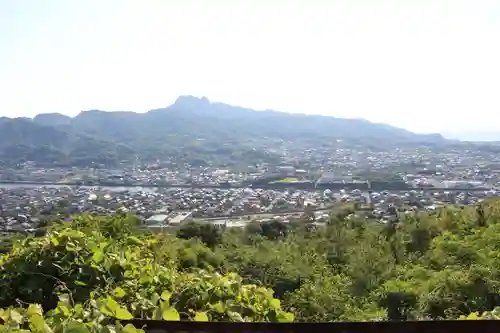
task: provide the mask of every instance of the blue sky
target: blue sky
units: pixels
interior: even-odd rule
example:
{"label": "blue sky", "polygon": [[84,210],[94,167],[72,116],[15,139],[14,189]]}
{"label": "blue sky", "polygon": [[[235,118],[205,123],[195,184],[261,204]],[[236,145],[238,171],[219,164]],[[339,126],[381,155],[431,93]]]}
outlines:
{"label": "blue sky", "polygon": [[496,131],[500,131],[500,1],[496,0],[242,0],[84,0],[0,0],[0,116],[30,116],[44,112],[58,112],[70,115],[89,109],[145,111],[169,105],[180,95],[206,96],[212,100],[255,108],[359,118],[388,123],[421,132]]}

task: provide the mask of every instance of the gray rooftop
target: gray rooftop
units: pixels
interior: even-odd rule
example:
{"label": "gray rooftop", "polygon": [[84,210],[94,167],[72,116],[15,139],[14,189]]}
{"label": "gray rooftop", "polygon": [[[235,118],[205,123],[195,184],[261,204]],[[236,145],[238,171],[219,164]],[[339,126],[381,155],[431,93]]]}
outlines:
{"label": "gray rooftop", "polygon": [[148,224],[160,224],[164,223],[168,216],[164,214],[157,214],[159,215],[154,215],[147,219],[146,222]]}

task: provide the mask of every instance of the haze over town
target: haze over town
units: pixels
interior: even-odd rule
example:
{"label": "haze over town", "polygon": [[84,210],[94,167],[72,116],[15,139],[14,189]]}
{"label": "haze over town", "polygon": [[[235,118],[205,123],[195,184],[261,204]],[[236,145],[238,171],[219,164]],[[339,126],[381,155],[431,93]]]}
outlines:
{"label": "haze over town", "polygon": [[44,111],[73,115],[87,109],[144,111],[169,105],[180,95],[206,96],[213,100],[254,108],[365,119],[386,123],[419,132],[440,132],[448,136],[470,139],[497,139],[500,80],[500,43],[500,2],[493,0],[469,1],[452,0],[430,1],[258,1],[172,1],[152,0],[143,2],[120,0],[74,2],[59,0],[38,1],[34,0],[16,1],[1,0],[0,5],[0,88],[2,92],[0,116],[33,116]]}

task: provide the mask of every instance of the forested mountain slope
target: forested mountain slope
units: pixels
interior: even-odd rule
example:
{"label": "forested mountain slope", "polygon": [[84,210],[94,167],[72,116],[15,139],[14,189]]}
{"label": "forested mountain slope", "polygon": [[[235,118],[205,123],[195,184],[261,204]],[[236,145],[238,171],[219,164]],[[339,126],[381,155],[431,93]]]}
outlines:
{"label": "forested mountain slope", "polygon": [[87,165],[91,164],[114,165],[123,160],[135,160],[136,156],[144,160],[162,159],[168,156],[175,159],[183,159],[189,162],[230,164],[238,161],[255,163],[263,160],[277,158],[268,152],[275,142],[291,141],[299,145],[304,144],[310,147],[342,139],[347,144],[376,147],[425,144],[439,145],[447,143],[440,135],[421,135],[384,124],[377,124],[358,119],[344,119],[332,117],[294,114],[272,111],[259,111],[217,103],[211,103],[208,99],[184,96],[178,98],[172,106],[143,113],[126,112],[84,111],[73,118],[55,113],[37,115],[34,119],[22,118],[0,118],[0,159],[5,162],[16,163],[32,160],[41,164]]}

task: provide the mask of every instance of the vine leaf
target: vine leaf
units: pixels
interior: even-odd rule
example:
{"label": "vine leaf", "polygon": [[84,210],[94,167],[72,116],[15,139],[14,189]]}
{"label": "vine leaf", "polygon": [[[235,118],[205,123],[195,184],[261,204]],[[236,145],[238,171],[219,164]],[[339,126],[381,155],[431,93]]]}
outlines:
{"label": "vine leaf", "polygon": [[207,316],[206,312],[196,312],[196,314],[194,318],[195,321],[200,322],[208,322],[209,320],[208,316]]}
{"label": "vine leaf", "polygon": [[164,311],[163,310],[162,317],[163,319],[169,321],[178,321],[180,320],[180,316],[178,312],[175,308],[169,308]]}

